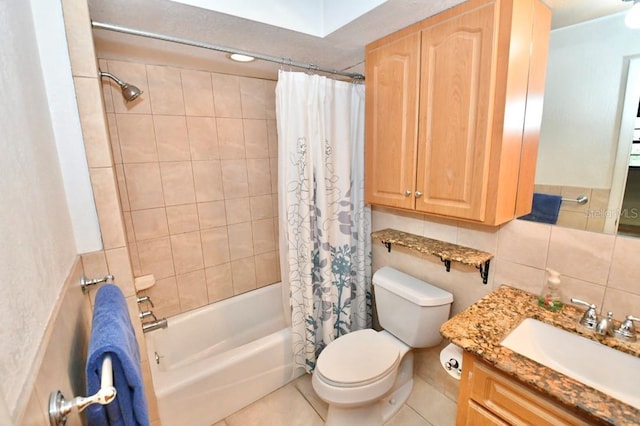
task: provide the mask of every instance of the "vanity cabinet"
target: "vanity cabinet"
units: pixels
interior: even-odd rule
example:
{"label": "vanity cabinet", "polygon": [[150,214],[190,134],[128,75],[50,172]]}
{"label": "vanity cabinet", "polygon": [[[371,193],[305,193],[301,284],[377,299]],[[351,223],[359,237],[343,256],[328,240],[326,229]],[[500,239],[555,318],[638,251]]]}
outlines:
{"label": "vanity cabinet", "polygon": [[365,46],[365,71],[367,81],[365,131],[365,195],[367,203],[416,211],[492,225],[497,225],[529,212],[531,207],[550,26],[550,10],[538,0],[471,0]]}
{"label": "vanity cabinet", "polygon": [[480,360],[466,351],[463,355],[463,366],[457,412],[456,425],[534,425],[538,426],[585,425],[593,424],[582,418],[578,415],[539,393],[519,383],[512,378]]}

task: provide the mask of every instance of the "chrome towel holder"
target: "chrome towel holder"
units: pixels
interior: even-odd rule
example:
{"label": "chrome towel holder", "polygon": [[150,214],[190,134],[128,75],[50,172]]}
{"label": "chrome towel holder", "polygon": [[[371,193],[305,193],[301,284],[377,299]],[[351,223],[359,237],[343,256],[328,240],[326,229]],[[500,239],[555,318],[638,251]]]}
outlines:
{"label": "chrome towel holder", "polygon": [[101,368],[101,386],[97,393],[89,397],[76,397],[67,402],[60,390],[54,391],[50,393],[49,402],[49,422],[51,426],[65,426],[67,417],[73,408],[77,408],[78,412],[82,412],[87,407],[92,404],[97,403],[104,405],[108,404],[114,400],[117,392],[113,384],[113,370],[111,357],[107,354],[103,360]]}

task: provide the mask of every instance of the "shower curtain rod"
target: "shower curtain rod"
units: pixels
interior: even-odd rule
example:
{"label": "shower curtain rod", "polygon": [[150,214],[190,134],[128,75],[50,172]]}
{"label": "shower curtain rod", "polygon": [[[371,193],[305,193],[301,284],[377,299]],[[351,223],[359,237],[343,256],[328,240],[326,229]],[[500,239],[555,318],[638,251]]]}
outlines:
{"label": "shower curtain rod", "polygon": [[134,35],[166,41],[186,45],[233,54],[239,54],[253,57],[262,60],[298,68],[302,68],[347,77],[358,80],[365,80],[364,75],[357,73],[352,73],[331,69],[324,68],[314,64],[298,62],[288,58],[278,57],[245,51],[229,47],[211,44],[185,39],[139,30],[124,27],[95,21],[91,20],[91,25],[94,28]]}

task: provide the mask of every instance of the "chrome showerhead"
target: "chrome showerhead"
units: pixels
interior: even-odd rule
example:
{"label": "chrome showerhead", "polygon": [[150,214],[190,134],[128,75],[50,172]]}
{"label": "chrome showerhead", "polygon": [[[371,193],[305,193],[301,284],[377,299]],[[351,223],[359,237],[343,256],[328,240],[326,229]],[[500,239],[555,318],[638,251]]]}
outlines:
{"label": "chrome showerhead", "polygon": [[122,94],[126,102],[132,101],[139,97],[143,93],[138,87],[129,84],[121,80],[112,74],[106,72],[100,71],[99,73],[100,77],[107,77],[111,79],[117,83],[121,89]]}

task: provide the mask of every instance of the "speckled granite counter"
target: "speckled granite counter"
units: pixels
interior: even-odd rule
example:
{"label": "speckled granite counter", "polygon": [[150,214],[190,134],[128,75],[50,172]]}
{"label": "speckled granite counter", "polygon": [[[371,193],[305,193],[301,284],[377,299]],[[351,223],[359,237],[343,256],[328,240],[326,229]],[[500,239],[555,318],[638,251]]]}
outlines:
{"label": "speckled granite counter", "polygon": [[[626,342],[610,337],[602,337],[578,324],[583,312],[571,305],[565,305],[561,313],[552,313],[538,306],[536,295],[507,286],[502,286],[449,320],[440,329],[442,335],[457,345],[479,357],[489,364],[570,407],[574,407],[594,419],[594,423],[601,423],[619,425],[640,425],[640,410],[623,403],[611,397],[501,346],[502,339],[525,318],[533,318],[592,339],[630,354],[640,357],[640,342]],[[605,364],[593,368],[607,368]]]}

